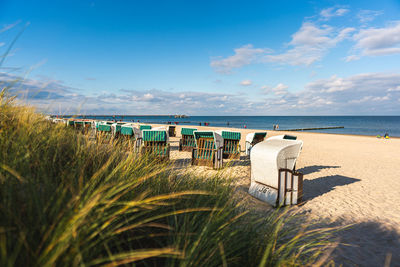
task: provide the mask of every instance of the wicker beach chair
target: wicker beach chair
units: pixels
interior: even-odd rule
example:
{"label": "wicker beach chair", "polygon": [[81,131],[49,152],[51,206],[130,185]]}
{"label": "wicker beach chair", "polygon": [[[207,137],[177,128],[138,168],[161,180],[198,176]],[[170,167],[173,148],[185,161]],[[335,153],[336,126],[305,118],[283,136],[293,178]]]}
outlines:
{"label": "wicker beach chair", "polygon": [[139,126],[139,128],[141,131],[144,130],[151,130],[152,128],[152,126],[150,125],[143,125],[143,124]]}
{"label": "wicker beach chair", "polygon": [[229,158],[234,159],[240,159],[240,148],[241,150],[240,144],[241,134],[240,132],[225,130],[221,130],[219,131],[215,131],[220,134],[224,140],[223,151],[223,158],[225,159]]}
{"label": "wicker beach chair", "polygon": [[163,159],[169,159],[170,155],[170,146],[168,142],[168,133],[167,131],[159,130],[143,130],[142,133],[142,140],[141,153],[149,153],[157,156]]}
{"label": "wicker beach chair", "polygon": [[131,123],[127,123],[123,125],[121,125],[120,132],[120,136],[123,140],[128,141],[129,146],[134,148],[134,152],[138,152],[142,142],[142,133],[139,128],[135,124]]}
{"label": "wicker beach chair", "polygon": [[117,122],[112,124],[111,125],[111,131],[112,135],[114,138],[118,138],[120,135],[121,130],[121,126],[126,124],[126,122]]}
{"label": "wicker beach chair", "polygon": [[169,137],[176,137],[176,126],[174,125],[169,125],[168,127],[168,131]]}
{"label": "wicker beach chair", "polygon": [[195,141],[193,133],[198,130],[195,128],[181,128],[181,138],[179,142],[179,151],[192,151],[192,150],[195,146]]}
{"label": "wicker beach chair", "polygon": [[302,183],[303,175],[295,171],[295,164],[302,148],[303,142],[298,140],[294,140],[270,138],[265,141],[259,143],[251,149],[251,184],[248,192],[253,196],[276,207],[284,205],[296,204],[301,201],[302,193]]}
{"label": "wicker beach chair", "polygon": [[246,150],[245,152],[248,157],[250,154],[251,148],[256,144],[260,142],[264,141],[265,138],[267,134],[267,132],[254,132],[246,135],[246,144],[245,142]]}
{"label": "wicker beach chair", "polygon": [[74,127],[74,129],[85,134],[86,133],[89,131],[92,122],[90,120],[78,119],[72,119],[71,121],[70,119],[68,125]]}
{"label": "wicker beach chair", "polygon": [[113,122],[103,121],[102,122],[98,122],[96,126],[96,139],[99,141],[107,141],[111,139],[112,137],[112,130],[111,125],[112,127]]}
{"label": "wicker beach chair", "polygon": [[67,119],[66,121],[65,119],[66,126],[73,127],[75,126],[74,119]]}
{"label": "wicker beach chair", "polygon": [[192,151],[192,165],[210,166],[216,169],[223,167],[223,150],[224,140],[221,135],[213,131],[194,131],[194,135],[196,146]]}

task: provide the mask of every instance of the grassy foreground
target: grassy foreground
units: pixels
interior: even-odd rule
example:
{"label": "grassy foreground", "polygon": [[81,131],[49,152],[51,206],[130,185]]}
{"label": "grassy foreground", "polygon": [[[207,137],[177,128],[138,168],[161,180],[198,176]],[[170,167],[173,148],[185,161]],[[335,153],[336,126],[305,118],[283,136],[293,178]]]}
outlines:
{"label": "grassy foreground", "polygon": [[297,224],[290,223],[291,227],[286,227],[288,219],[283,211],[272,213],[266,218],[260,218],[245,210],[234,196],[234,187],[231,181],[219,175],[211,178],[196,177],[192,174],[179,174],[172,169],[173,163],[160,163],[150,156],[139,156],[128,151],[125,144],[98,144],[62,125],[51,124],[29,107],[16,105],[3,89],[0,98],[0,266],[88,266],[111,265],[164,266],[297,266],[326,264],[327,230],[308,230]]}

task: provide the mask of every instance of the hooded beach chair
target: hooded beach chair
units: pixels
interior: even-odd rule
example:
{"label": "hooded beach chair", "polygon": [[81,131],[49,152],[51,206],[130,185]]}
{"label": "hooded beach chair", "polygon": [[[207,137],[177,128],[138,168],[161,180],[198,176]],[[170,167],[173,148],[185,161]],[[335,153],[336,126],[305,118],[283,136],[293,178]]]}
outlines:
{"label": "hooded beach chair", "polygon": [[139,126],[139,128],[141,131],[144,130],[151,130],[152,128],[152,126],[150,125],[143,125],[143,124]]}
{"label": "hooded beach chair", "polygon": [[276,207],[284,205],[296,204],[301,201],[302,193],[302,187],[303,175],[295,171],[295,164],[302,148],[303,142],[298,140],[294,140],[273,138],[271,138],[257,144],[251,149],[251,184],[248,192],[253,196]]}
{"label": "hooded beach chair", "polygon": [[176,137],[176,126],[174,125],[169,125],[168,127],[168,131],[169,137]]}
{"label": "hooded beach chair", "polygon": [[87,120],[81,119],[74,119],[73,121],[75,130],[76,130],[83,133],[87,133],[89,128],[90,128],[91,122]]}
{"label": "hooded beach chair", "polygon": [[159,157],[169,159],[170,155],[170,146],[168,140],[169,142],[168,132],[164,130],[143,130],[142,133],[142,141],[141,152],[144,153],[150,153]]}
{"label": "hooded beach chair", "polygon": [[251,148],[256,144],[260,142],[264,141],[265,138],[267,134],[267,132],[254,132],[246,135],[246,144],[245,142],[246,150],[246,155],[249,156],[250,154]]}
{"label": "hooded beach chair", "polygon": [[60,123],[65,123],[65,120],[63,119],[55,118],[51,120],[52,122],[57,124]]}
{"label": "hooded beach chair", "polygon": [[210,166],[216,169],[223,167],[223,152],[224,140],[220,134],[214,131],[194,131],[193,135],[194,135],[196,147],[192,149],[192,165]]}
{"label": "hooded beach chair", "polygon": [[142,139],[142,131],[140,131],[139,127],[136,125],[132,123],[128,123],[121,125],[120,132],[120,137],[121,137],[127,141],[128,141],[130,145],[133,145],[134,151],[138,152],[141,145]]}
{"label": "hooded beach chair", "polygon": [[221,135],[224,140],[223,151],[223,158],[227,159],[228,158],[235,159],[239,159],[240,157],[240,144],[241,134],[240,132],[225,130],[220,130],[215,132]]}
{"label": "hooded beach chair", "polygon": [[101,121],[103,122],[98,122],[96,127],[96,136],[98,140],[102,140],[103,141],[108,140],[112,138],[112,130],[111,125],[112,127],[113,122],[105,121]]}
{"label": "hooded beach chair", "polygon": [[127,123],[125,122],[116,122],[112,124],[111,125],[111,131],[112,135],[114,138],[118,138],[120,134],[121,130],[121,126]]}
{"label": "hooded beach chair", "polygon": [[65,121],[66,125],[66,126],[73,127],[75,126],[74,119],[68,119]]}
{"label": "hooded beach chair", "polygon": [[195,128],[181,128],[181,138],[179,142],[179,151],[192,151],[192,150],[195,146],[195,141],[193,133],[198,130]]}

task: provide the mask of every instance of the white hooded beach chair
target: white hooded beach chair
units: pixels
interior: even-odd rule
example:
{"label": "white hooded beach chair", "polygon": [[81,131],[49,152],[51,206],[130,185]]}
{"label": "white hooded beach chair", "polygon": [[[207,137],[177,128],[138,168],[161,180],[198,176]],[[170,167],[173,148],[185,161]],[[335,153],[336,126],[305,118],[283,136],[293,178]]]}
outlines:
{"label": "white hooded beach chair", "polygon": [[220,134],[214,131],[194,131],[195,147],[192,151],[192,165],[197,165],[208,166],[213,167],[217,169],[223,167],[223,150],[224,140]]}
{"label": "white hooded beach chair", "polygon": [[293,140],[273,138],[267,140],[256,144],[251,150],[251,184],[248,192],[253,196],[276,207],[284,205],[296,204],[301,200],[302,194],[302,174],[295,172],[294,170],[296,162],[302,148],[303,142],[298,140]]}
{"label": "white hooded beach chair", "polygon": [[267,132],[254,132],[246,135],[246,144],[245,142],[246,150],[245,152],[248,157],[250,154],[251,148],[256,144],[260,142],[264,141],[265,138],[267,134]]}

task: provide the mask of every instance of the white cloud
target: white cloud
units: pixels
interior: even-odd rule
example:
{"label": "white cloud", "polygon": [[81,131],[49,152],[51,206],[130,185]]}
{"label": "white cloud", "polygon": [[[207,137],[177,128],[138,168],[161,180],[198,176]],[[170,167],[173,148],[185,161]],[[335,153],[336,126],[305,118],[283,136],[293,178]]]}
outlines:
{"label": "white cloud", "polygon": [[345,28],[339,31],[334,28],[327,26],[319,26],[310,22],[304,22],[299,31],[292,35],[292,39],[289,45],[294,47],[281,54],[265,56],[265,60],[283,64],[287,64],[295,66],[300,65],[304,65],[308,66],[317,61],[321,60],[327,51],[346,38],[356,29],[352,28]]}
{"label": "white cloud", "polygon": [[253,83],[252,82],[251,80],[244,80],[240,82],[240,85],[245,86],[249,86]]}
{"label": "white cloud", "polygon": [[358,12],[357,17],[360,21],[360,22],[364,24],[372,21],[378,16],[383,14],[383,11],[366,10],[362,10]]}
{"label": "white cloud", "polygon": [[349,10],[344,8],[340,8],[333,7],[329,8],[328,8],[321,10],[320,15],[320,19],[326,21],[332,18],[333,17],[337,17],[342,16],[349,12]]}
{"label": "white cloud", "polygon": [[[74,113],[89,114],[184,114],[214,115],[218,114],[241,115],[322,115],[358,114],[362,115],[375,114],[377,109],[380,114],[400,114],[400,106],[398,100],[400,96],[400,74],[378,73],[366,73],[345,77],[333,76],[329,78],[316,80],[305,85],[303,90],[295,92],[290,92],[288,86],[283,83],[279,83],[274,86],[263,86],[262,88],[267,94],[252,100],[244,94],[211,93],[192,91],[171,92],[166,90],[119,90],[112,93],[105,92],[95,95],[83,95],[79,89],[68,87],[58,82],[49,83],[40,81],[30,80],[22,81],[15,86],[22,89],[20,98],[46,112],[68,114]],[[0,84],[5,85],[15,78],[5,74],[0,74]],[[19,90],[11,90],[14,95]]]}
{"label": "white cloud", "polygon": [[387,55],[396,54],[400,53],[400,20],[391,24],[386,27],[380,28],[375,28],[361,29],[354,37],[356,42],[355,49],[360,50],[362,55],[371,56]]}
{"label": "white cloud", "polygon": [[266,85],[261,87],[261,90],[263,94],[269,95],[271,94],[277,96],[283,96],[289,93],[287,89],[289,88],[288,86],[282,83],[278,83],[275,87],[268,86]]}
{"label": "white cloud", "polygon": [[400,84],[399,86],[391,88],[388,89],[388,92],[400,92]]}
{"label": "white cloud", "polygon": [[[345,15],[349,10],[344,8],[332,7],[321,11],[318,19],[314,22],[309,21],[303,22],[299,30],[293,34],[290,42],[283,47],[288,48],[285,52],[273,54],[273,50],[266,48],[256,48],[249,44],[234,50],[235,55],[224,58],[217,58],[212,60],[210,64],[217,72],[224,73],[230,73],[232,69],[255,63],[260,63],[273,62],[285,65],[299,66],[301,65],[308,66],[322,59],[328,51],[347,38],[356,30],[352,27],[342,28],[333,27],[326,25],[318,25],[322,21],[326,21],[333,17],[337,17]],[[354,58],[348,58],[354,60]]]}
{"label": "white cloud", "polygon": [[216,59],[212,60],[210,65],[218,72],[225,73],[231,73],[232,69],[241,67],[253,63],[257,59],[257,55],[270,52],[270,49],[254,48],[250,43],[234,50],[235,54],[224,59]]}
{"label": "white cloud", "polygon": [[346,62],[350,62],[353,61],[361,59],[360,58],[360,56],[354,55],[349,55],[351,56],[347,56],[345,59]]}
{"label": "white cloud", "polygon": [[144,93],[143,99],[146,100],[150,100],[154,99],[154,95],[150,93],[146,93],[145,95]]}
{"label": "white cloud", "polygon": [[281,83],[278,84],[278,85],[273,88],[272,87],[272,91],[273,91],[275,95],[282,95],[287,93],[288,86]]}

